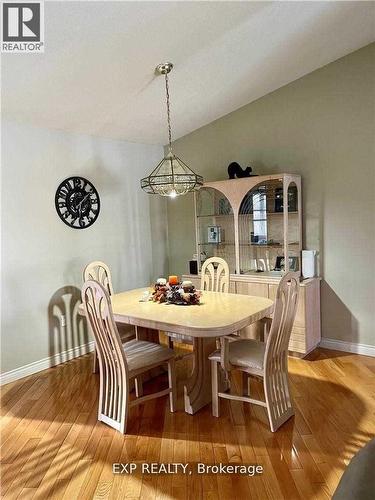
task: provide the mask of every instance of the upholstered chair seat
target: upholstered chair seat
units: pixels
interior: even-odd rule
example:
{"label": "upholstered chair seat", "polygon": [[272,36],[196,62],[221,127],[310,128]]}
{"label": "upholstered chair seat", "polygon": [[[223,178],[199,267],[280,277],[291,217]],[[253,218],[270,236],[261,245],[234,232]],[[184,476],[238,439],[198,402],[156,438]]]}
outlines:
{"label": "upholstered chair seat", "polygon": [[157,363],[162,363],[174,356],[174,351],[162,345],[151,342],[134,339],[122,344],[125,354],[129,370],[130,377],[132,373],[140,369],[147,369],[148,366],[154,365]]}
{"label": "upholstered chair seat", "polygon": [[[265,349],[266,343],[250,339],[245,339],[243,340],[239,340],[229,343],[228,348],[228,357],[229,363],[235,367],[244,367],[249,373],[253,368],[257,375],[259,372],[263,373]],[[221,350],[217,350],[209,356],[210,361],[221,362]]]}

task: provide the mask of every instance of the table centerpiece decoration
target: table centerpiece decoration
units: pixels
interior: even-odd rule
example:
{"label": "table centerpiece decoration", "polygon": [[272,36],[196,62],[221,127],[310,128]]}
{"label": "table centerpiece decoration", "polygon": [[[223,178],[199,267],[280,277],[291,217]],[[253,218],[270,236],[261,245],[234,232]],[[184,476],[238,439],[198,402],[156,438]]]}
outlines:
{"label": "table centerpiece decoration", "polygon": [[178,305],[199,305],[200,302],[201,292],[195,288],[192,282],[187,280],[180,282],[177,276],[173,276],[168,282],[165,278],[159,278],[154,285],[154,290],[150,299],[155,302],[162,303],[166,302],[166,303]]}

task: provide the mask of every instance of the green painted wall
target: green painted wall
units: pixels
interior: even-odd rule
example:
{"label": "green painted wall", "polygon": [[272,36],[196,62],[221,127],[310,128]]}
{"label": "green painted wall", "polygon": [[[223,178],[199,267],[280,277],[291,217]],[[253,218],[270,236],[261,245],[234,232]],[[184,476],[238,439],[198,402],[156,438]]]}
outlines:
{"label": "green painted wall", "polygon": [[[237,161],[243,166],[251,164],[257,174],[288,172],[301,174],[303,182],[304,210],[304,248],[319,250],[320,272],[324,279],[322,286],[322,331],[324,337],[375,345],[375,224],[375,167],[374,162],[375,100],[375,44],[371,44],[185,136],[174,143],[176,153],[208,181],[225,179],[227,165],[232,161]],[[193,207],[193,197],[189,195],[168,202],[169,265],[171,273],[187,273],[187,263],[193,254],[195,241]]]}

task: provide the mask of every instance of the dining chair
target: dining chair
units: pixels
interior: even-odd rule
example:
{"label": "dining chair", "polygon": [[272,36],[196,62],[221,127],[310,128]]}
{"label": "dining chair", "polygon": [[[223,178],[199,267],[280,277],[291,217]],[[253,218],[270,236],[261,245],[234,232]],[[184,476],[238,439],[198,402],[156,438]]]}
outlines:
{"label": "dining chair", "polygon": [[109,267],[104,262],[100,261],[93,261],[86,265],[83,272],[83,278],[84,282],[89,280],[93,280],[99,282],[106,290],[110,296],[114,294],[111,273]]}
{"label": "dining chair", "polygon": [[212,257],[205,260],[202,266],[201,271],[201,290],[213,291],[217,292],[228,293],[230,280],[229,267],[226,261],[219,257]]}
{"label": "dining chair", "polygon": [[[242,339],[236,340],[225,338],[220,338],[221,348],[210,355],[212,380],[212,410],[214,416],[219,417],[219,398],[235,400],[256,404],[266,408],[271,430],[273,433],[294,414],[288,379],[288,345],[296,312],[299,290],[299,274],[290,272],[282,277],[277,290],[272,321],[266,341],[262,342],[251,339]],[[243,396],[233,394],[226,392],[218,392],[218,367],[219,363],[227,374],[233,370],[240,370],[243,374]],[[265,401],[250,398],[250,385],[249,376],[259,377],[263,379]]]}
{"label": "dining chair", "polygon": [[[175,412],[176,398],[175,356],[173,350],[159,344],[136,339],[123,343],[119,335],[113,315],[110,298],[107,290],[98,281],[90,280],[84,283],[82,290],[82,300],[86,316],[95,337],[98,355],[100,379],[99,396],[98,419],[124,434],[126,431],[129,409],[146,401],[169,394],[170,412]],[[168,388],[155,393],[139,397],[133,400],[129,398],[130,380],[153,368],[168,363]]]}
{"label": "dining chair", "polygon": [[[83,272],[83,282],[90,280],[94,280],[98,282],[103,286],[110,296],[114,294],[111,273],[109,268],[104,262],[100,261],[94,261],[86,265]],[[128,325],[121,324],[117,325],[120,336],[123,341],[132,339],[135,337],[135,333],[134,328]],[[94,350],[93,369],[93,373],[98,373],[98,358],[96,348]]]}
{"label": "dining chair", "polygon": [[[201,290],[220,292],[229,292],[229,287],[230,276],[229,273],[229,267],[226,261],[219,257],[213,257],[205,260],[201,269]],[[168,343],[170,348],[173,348],[173,342],[179,342],[185,344],[192,345],[194,341],[193,337],[186,335],[169,332],[165,332],[168,338]],[[185,355],[179,356],[178,359],[191,355],[191,353]]]}

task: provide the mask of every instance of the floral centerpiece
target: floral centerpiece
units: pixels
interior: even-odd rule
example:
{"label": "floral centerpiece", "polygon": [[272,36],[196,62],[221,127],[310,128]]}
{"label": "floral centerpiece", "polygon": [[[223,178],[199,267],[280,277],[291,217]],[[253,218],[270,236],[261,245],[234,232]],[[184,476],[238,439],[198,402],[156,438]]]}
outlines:
{"label": "floral centerpiece", "polygon": [[165,278],[159,278],[154,286],[154,292],[153,292],[150,300],[161,303],[165,302],[180,305],[198,305],[200,302],[201,292],[197,290],[191,281],[187,281],[179,282],[176,276],[171,276],[168,282]]}

